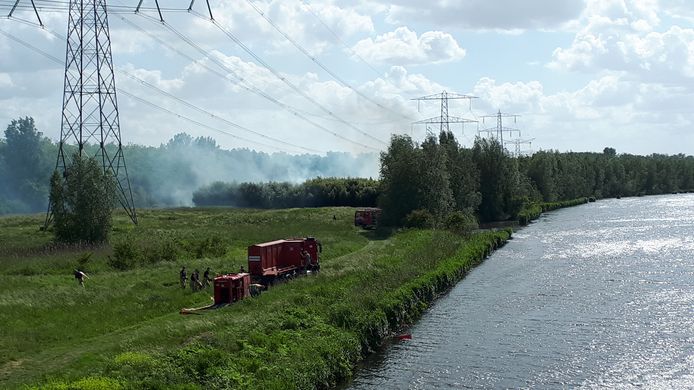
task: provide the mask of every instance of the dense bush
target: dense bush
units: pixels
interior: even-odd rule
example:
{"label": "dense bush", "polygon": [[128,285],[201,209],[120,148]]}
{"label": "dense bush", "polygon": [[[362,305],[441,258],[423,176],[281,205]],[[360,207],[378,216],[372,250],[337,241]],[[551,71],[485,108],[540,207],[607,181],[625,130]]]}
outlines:
{"label": "dense bush", "polygon": [[128,270],[137,266],[140,260],[140,253],[132,240],[124,240],[118,242],[113,245],[113,252],[112,256],[108,256],[107,263],[112,268],[119,270]]}
{"label": "dense bush", "polygon": [[364,207],[375,206],[378,194],[378,182],[372,179],[350,178],[315,178],[300,184],[295,184],[284,182],[254,183],[229,183],[217,182],[199,189],[193,194],[193,201],[196,206],[225,206],[259,208],[323,207],[332,206],[343,206]]}
{"label": "dense bush", "polygon": [[472,213],[468,212],[460,211],[455,212],[451,213],[446,217],[445,224],[445,228],[456,233],[464,236],[468,236],[475,230],[479,228],[479,226],[476,217]]}
{"label": "dense bush", "polygon": [[405,227],[412,228],[431,228],[434,224],[434,218],[428,210],[421,209],[419,210],[414,210],[407,215],[405,219]]}
{"label": "dense bush", "polygon": [[55,237],[57,241],[72,243],[76,242],[97,243],[106,241],[111,228],[112,220],[112,210],[115,204],[115,198],[116,184],[115,179],[110,172],[105,172],[95,158],[88,158],[74,153],[71,164],[66,168],[64,178],[56,171],[51,178],[50,204],[53,216]]}

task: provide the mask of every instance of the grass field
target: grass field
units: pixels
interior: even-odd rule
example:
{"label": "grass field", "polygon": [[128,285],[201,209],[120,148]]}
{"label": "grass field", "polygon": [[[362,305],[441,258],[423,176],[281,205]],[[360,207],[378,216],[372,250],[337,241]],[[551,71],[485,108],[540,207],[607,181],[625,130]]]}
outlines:
{"label": "grass field", "polygon": [[[139,214],[140,224],[134,227],[123,214],[117,214],[111,243],[135,250],[139,262],[130,270],[114,270],[107,260],[114,255],[111,246],[84,249],[53,247],[50,233],[38,231],[43,216],[0,218],[0,388],[19,388],[25,385],[39,385],[51,388],[174,388],[310,388],[329,386],[349,376],[354,362],[398,323],[406,322],[426,305],[414,295],[422,283],[451,277],[472,258],[481,258],[495,238],[486,234],[467,239],[443,231],[404,231],[382,238],[353,227],[353,208],[294,209],[269,211],[214,208],[202,209],[142,210]],[[179,309],[209,304],[211,291],[195,292],[178,287],[178,272],[181,266],[202,271],[209,266],[216,273],[233,272],[246,263],[246,247],[252,244],[281,238],[315,236],[323,243],[321,273],[274,287],[257,298],[197,316],[180,316]],[[81,289],[71,274],[80,257],[92,253],[84,268],[90,277]],[[434,276],[433,269],[443,269],[445,273]]]}

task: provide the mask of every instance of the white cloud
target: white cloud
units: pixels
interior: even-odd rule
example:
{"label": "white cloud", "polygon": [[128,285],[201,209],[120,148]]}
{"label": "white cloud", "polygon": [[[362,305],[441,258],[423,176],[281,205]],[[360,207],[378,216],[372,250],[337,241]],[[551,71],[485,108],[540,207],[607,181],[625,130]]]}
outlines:
{"label": "white cloud", "polygon": [[[374,26],[371,17],[361,13],[351,5],[342,7],[329,2],[310,2],[310,8],[300,1],[289,2],[280,0],[264,1],[253,1],[251,6],[248,1],[223,0],[215,4],[213,12],[215,19],[223,26],[231,31],[244,42],[252,46],[260,45],[266,50],[282,51],[296,54],[296,49],[260,15],[259,11],[280,29],[314,55],[320,54],[331,45],[335,45],[337,40],[324,26],[323,21],[340,39],[345,40],[354,35],[373,32]],[[210,38],[220,35],[218,30],[210,23],[201,19],[196,19],[189,32],[204,33]],[[312,14],[318,14],[318,18]]]}
{"label": "white cloud", "polygon": [[659,4],[653,0],[592,0],[582,19],[582,27],[578,30],[570,47],[556,49],[548,66],[553,69],[587,72],[599,72],[604,70],[628,72],[632,77],[645,82],[680,83],[691,83],[694,76],[694,29],[673,25],[662,31],[657,31],[661,23]]}
{"label": "white cloud", "polygon": [[406,27],[400,27],[395,30],[378,36],[374,39],[368,38],[359,41],[352,49],[363,58],[370,61],[395,65],[412,65],[449,62],[459,60],[465,57],[466,52],[450,34],[439,31],[429,31],[422,34],[418,38],[417,33]]}
{"label": "white cloud", "polygon": [[537,81],[506,83],[498,83],[490,78],[482,78],[475,86],[474,93],[481,98],[474,105],[483,113],[492,113],[499,109],[507,113],[522,114],[516,126],[523,131],[523,138],[535,137],[535,148],[583,151],[598,151],[607,146],[617,147],[620,152],[644,154],[667,150],[671,153],[689,153],[689,146],[694,144],[694,134],[690,131],[694,123],[694,116],[689,107],[689,103],[694,97],[694,91],[687,91],[680,86],[670,87],[632,80],[626,72],[605,72],[602,76],[590,81],[578,90],[546,94],[542,85]]}
{"label": "white cloud", "polygon": [[394,24],[407,24],[424,21],[430,24],[456,29],[493,30],[554,29],[578,17],[585,5],[585,1],[577,0],[448,0],[429,1],[406,0],[391,0],[387,1],[372,1],[386,9],[389,21]]}
{"label": "white cloud", "polygon": [[6,73],[0,73],[0,88],[9,88],[13,86],[14,86],[14,84],[10,75]]}

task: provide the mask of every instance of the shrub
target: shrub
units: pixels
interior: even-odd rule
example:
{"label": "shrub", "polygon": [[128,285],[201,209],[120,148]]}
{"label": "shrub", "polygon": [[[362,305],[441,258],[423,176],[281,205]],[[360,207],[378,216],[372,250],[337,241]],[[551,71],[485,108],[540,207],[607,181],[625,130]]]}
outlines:
{"label": "shrub", "polygon": [[226,253],[227,247],[221,237],[214,235],[216,236],[207,237],[201,240],[197,241],[194,245],[193,252],[196,258],[202,258],[207,256],[214,257],[218,257],[222,256]]}
{"label": "shrub", "polygon": [[173,240],[167,239],[161,242],[160,251],[160,258],[162,261],[175,262],[178,257],[178,250],[176,245]]}
{"label": "shrub", "polygon": [[456,233],[464,236],[468,236],[475,230],[479,228],[476,218],[472,213],[466,212],[458,211],[450,214],[446,217],[445,224],[445,228]]}
{"label": "shrub", "polygon": [[414,228],[429,228],[433,226],[434,219],[432,215],[429,211],[422,209],[418,210],[415,210],[411,212],[406,216],[405,221],[405,227]]}
{"label": "shrub", "polygon": [[138,262],[138,254],[134,243],[130,240],[126,239],[117,243],[113,247],[113,256],[108,256],[107,264],[111,267],[118,270],[128,270],[134,268]]}
{"label": "shrub", "polygon": [[87,266],[90,261],[93,254],[92,252],[86,252],[84,253],[78,257],[77,262],[77,268],[81,270],[85,270]]}

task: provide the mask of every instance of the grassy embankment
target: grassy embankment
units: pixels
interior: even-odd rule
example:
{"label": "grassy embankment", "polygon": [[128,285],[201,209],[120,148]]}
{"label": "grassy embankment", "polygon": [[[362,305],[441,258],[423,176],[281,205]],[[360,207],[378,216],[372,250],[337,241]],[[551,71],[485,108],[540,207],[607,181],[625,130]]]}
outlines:
{"label": "grassy embankment", "polygon": [[[484,233],[467,240],[444,231],[404,231],[383,239],[352,227],[353,208],[266,210],[196,209],[141,211],[139,227],[131,226],[122,214],[117,217],[112,242],[129,241],[142,256],[142,264],[129,271],[116,271],[106,264],[111,247],[94,248],[85,269],[91,277],[82,290],[71,275],[78,258],[86,251],[69,248],[46,250],[51,235],[38,231],[42,216],[0,218],[0,325],[0,388],[39,384],[60,388],[140,388],[309,388],[329,386],[349,376],[355,362],[399,327],[414,320],[438,294],[448,289],[487,253],[507,239],[509,232]],[[189,269],[210,267],[217,272],[235,271],[246,262],[246,245],[278,238],[310,235],[320,238],[324,248],[321,273],[277,286],[256,298],[198,316],[179,316],[178,309],[210,303],[211,290],[195,293],[178,287],[178,271],[184,263]],[[163,252],[170,259],[174,247],[176,260],[160,261]]]}
{"label": "grassy embankment", "polygon": [[588,203],[589,199],[586,197],[563,201],[535,203],[527,205],[518,214],[519,225],[524,226],[539,217],[542,213],[566,207],[570,207]]}

